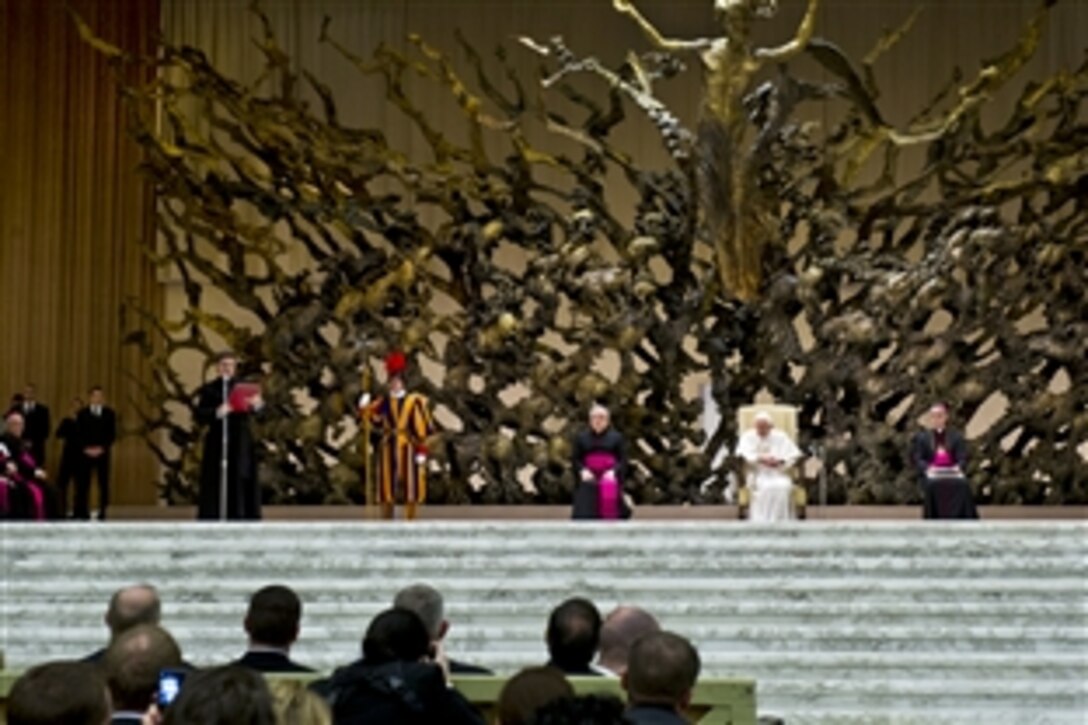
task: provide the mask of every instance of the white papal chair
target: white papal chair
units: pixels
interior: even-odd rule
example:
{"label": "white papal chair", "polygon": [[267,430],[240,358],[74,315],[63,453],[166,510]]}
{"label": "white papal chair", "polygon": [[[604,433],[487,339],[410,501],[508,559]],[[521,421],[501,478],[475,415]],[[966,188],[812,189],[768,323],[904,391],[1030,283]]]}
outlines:
{"label": "white papal chair", "polygon": [[[798,443],[798,407],[784,404],[753,404],[740,407],[737,412],[738,420],[738,436],[754,426],[754,419],[757,413],[764,412],[770,416],[774,427],[787,434],[795,444]],[[807,493],[803,487],[796,484],[796,464],[788,471],[795,482],[792,490],[791,501],[793,518],[802,519],[806,518]],[[747,471],[742,460],[739,464],[738,517],[747,518],[751,502],[752,491],[747,487]]]}

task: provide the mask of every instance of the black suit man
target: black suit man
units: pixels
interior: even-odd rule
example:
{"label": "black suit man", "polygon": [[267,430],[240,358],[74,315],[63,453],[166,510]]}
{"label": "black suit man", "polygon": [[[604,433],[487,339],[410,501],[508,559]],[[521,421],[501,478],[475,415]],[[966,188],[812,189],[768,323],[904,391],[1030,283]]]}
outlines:
{"label": "black suit man", "polygon": [[297,594],[288,587],[280,585],[270,585],[259,590],[252,595],[243,625],[250,639],[246,653],[232,664],[246,667],[265,673],[312,672],[311,668],[290,660],[290,649],[299,637],[302,609],[302,603]]}
{"label": "black suit man", "polygon": [[36,387],[32,384],[26,384],[21,405],[21,409],[25,422],[24,440],[29,442],[32,454],[39,467],[44,469],[46,464],[45,451],[46,443],[51,433],[50,408],[36,400]]}
{"label": "black suit man", "polygon": [[99,489],[99,520],[105,520],[109,497],[110,452],[116,438],[116,416],[113,410],[104,404],[104,394],[101,387],[95,386],[90,391],[88,404],[77,416],[77,437],[81,445],[73,517],[87,521],[90,517],[88,500],[92,473],[96,476]]}

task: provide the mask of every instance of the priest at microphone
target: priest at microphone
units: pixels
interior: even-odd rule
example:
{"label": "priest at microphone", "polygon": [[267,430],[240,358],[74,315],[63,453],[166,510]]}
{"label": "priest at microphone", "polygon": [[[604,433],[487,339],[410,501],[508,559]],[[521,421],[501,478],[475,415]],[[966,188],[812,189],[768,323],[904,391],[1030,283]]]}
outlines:
{"label": "priest at microphone", "polygon": [[219,355],[216,364],[218,377],[200,388],[197,395],[196,421],[207,428],[204,437],[198,504],[198,520],[217,520],[221,518],[224,424],[226,428],[227,449],[226,454],[226,518],[233,520],[256,520],[261,518],[261,495],[258,477],[258,451],[250,425],[251,414],[260,411],[264,405],[260,393],[256,390],[243,396],[231,393],[238,386],[247,386],[236,378],[238,360],[235,354],[228,352]]}

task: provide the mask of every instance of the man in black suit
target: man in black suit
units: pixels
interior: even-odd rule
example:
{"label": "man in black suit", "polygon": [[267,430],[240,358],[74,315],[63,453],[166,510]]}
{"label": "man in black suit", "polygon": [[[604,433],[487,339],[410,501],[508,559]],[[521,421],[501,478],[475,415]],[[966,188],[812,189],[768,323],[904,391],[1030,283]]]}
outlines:
{"label": "man in black suit", "polygon": [[260,589],[251,597],[244,624],[249,640],[247,652],[238,660],[231,664],[240,665],[264,673],[311,672],[312,669],[292,661],[289,656],[291,646],[298,640],[302,610],[301,601],[296,593],[286,586],[272,585]]}
{"label": "man in black suit", "polygon": [[966,465],[966,444],[963,435],[957,431],[947,427],[948,419],[948,411],[945,405],[939,403],[932,406],[929,412],[929,429],[920,431],[913,436],[911,444],[911,460],[924,486],[932,468],[959,468],[962,473]]}
{"label": "man in black suit", "polygon": [[71,515],[69,504],[68,489],[71,482],[78,482],[79,471],[81,470],[83,456],[78,435],[78,416],[85,406],[82,398],[76,397],[72,401],[69,413],[60,422],[55,433],[55,437],[63,441],[62,456],[56,480],[56,486],[60,500],[60,517],[67,517]]}
{"label": "man in black suit", "polygon": [[110,645],[102,661],[102,668],[106,676],[112,700],[112,711],[111,725],[139,725],[143,720],[143,716],[153,703],[158,690],[160,672],[165,669],[183,669],[181,648],[167,631],[156,625],[145,624],[137,626],[121,634]]}
{"label": "man in black suit", "polygon": [[[437,656],[443,655],[443,641],[449,630],[450,625],[444,614],[444,602],[441,594],[434,588],[424,584],[415,584],[402,590],[395,596],[393,604],[395,608],[404,609],[414,612],[423,622],[429,633]],[[460,675],[493,675],[491,671],[485,668],[448,658],[448,667],[451,674]]]}
{"label": "man in black suit", "polygon": [[116,416],[113,410],[105,404],[104,393],[100,385],[90,388],[88,404],[77,416],[77,437],[81,445],[73,518],[89,521],[89,492],[92,473],[96,476],[99,489],[99,520],[105,520],[109,496],[110,451],[116,439]]}
{"label": "man in black suit", "polygon": [[549,618],[546,635],[546,641],[550,657],[548,665],[556,668],[568,675],[587,676],[600,676],[600,672],[593,668],[591,664],[598,649],[602,624],[601,616],[595,605],[587,599],[575,597],[563,602],[553,610]]}
{"label": "man in black suit", "polygon": [[46,444],[51,432],[50,413],[48,407],[36,400],[36,386],[32,383],[27,383],[19,405],[25,421],[25,428],[24,439],[30,443],[32,454],[39,467],[44,469],[46,464],[45,451]]}
{"label": "man in black suit", "polygon": [[631,649],[628,667],[622,679],[623,686],[628,694],[628,708],[625,714],[625,721],[637,725],[685,725],[689,721],[682,715],[690,702],[700,669],[700,659],[698,653],[688,640],[673,633],[662,631],[645,635],[636,641]]}
{"label": "man in black suit", "polygon": [[[111,643],[126,631],[140,625],[158,625],[161,618],[161,601],[155,588],[150,585],[142,584],[123,588],[116,591],[111,597],[104,620],[110,632]],[[99,663],[104,657],[108,648],[103,648],[86,657],[83,662]]]}

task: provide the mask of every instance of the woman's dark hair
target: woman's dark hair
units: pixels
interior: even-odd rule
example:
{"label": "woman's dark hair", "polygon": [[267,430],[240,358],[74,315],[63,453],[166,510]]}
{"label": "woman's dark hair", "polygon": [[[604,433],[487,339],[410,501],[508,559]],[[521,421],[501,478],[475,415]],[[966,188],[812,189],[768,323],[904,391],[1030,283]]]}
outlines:
{"label": "woman's dark hair", "polygon": [[431,638],[424,624],[418,615],[408,610],[393,608],[384,611],[375,616],[368,627],[362,645],[364,660],[370,665],[379,665],[391,662],[416,662],[431,654]]}
{"label": "woman's dark hair", "polygon": [[271,693],[262,675],[249,669],[238,666],[229,665],[199,671],[190,675],[185,681],[177,698],[166,710],[164,725],[277,725]]}

